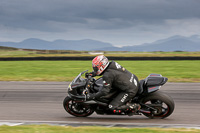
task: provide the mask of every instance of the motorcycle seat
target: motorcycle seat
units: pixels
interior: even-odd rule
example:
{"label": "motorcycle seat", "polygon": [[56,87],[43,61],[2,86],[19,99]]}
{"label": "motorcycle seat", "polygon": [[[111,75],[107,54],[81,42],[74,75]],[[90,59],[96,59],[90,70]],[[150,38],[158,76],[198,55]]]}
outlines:
{"label": "motorcycle seat", "polygon": [[139,88],[137,94],[142,94],[143,90],[145,90],[143,88],[145,81],[146,80],[140,80],[139,83]]}

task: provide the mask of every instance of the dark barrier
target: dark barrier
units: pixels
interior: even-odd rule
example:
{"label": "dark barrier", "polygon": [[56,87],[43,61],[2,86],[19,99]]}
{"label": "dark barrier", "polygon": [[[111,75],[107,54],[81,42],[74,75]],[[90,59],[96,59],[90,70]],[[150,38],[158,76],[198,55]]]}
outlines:
{"label": "dark barrier", "polygon": [[[43,60],[54,60],[52,61],[61,60],[92,60],[95,56],[93,57],[14,57],[4,58],[0,58],[0,61],[26,61]],[[200,60],[200,57],[111,57],[107,56],[109,60]]]}

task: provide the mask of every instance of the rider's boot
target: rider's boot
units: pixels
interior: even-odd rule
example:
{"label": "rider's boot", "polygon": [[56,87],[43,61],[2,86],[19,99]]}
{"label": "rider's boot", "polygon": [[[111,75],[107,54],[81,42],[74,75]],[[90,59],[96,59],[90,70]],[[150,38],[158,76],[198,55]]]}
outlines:
{"label": "rider's boot", "polygon": [[129,111],[128,115],[131,116],[138,113],[138,109],[139,111],[141,107],[140,104],[135,104],[137,103],[131,104],[133,103],[127,103],[128,107],[129,105],[130,113]]}
{"label": "rider's boot", "polygon": [[129,109],[137,111],[142,107],[138,104],[136,103],[128,103],[125,105],[123,105],[117,108],[117,109],[124,110],[128,110],[126,109],[130,110]]}
{"label": "rider's boot", "polygon": [[112,113],[117,114],[121,114],[122,112],[122,110],[116,109],[112,111],[114,112]]}
{"label": "rider's boot", "polygon": [[126,104],[129,108],[130,109],[134,110],[136,113],[139,109],[140,110],[141,107],[140,104],[134,103],[128,103]]}
{"label": "rider's boot", "polygon": [[116,114],[121,114],[123,112],[127,112],[127,111],[132,113],[136,113],[141,107],[139,104],[133,103],[135,104],[131,103],[127,103],[126,105],[123,105],[119,107],[112,111]]}

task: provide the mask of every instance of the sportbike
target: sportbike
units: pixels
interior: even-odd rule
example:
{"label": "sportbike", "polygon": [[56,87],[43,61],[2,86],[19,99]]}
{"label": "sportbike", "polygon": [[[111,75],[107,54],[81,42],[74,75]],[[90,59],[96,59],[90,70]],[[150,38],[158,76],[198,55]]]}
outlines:
{"label": "sportbike", "polygon": [[[149,118],[165,118],[171,115],[174,109],[174,102],[172,98],[166,94],[158,90],[162,87],[160,86],[164,85],[167,81],[168,79],[159,74],[151,74],[146,78],[142,80],[140,80],[140,84],[139,89],[135,97],[134,97],[129,101],[128,102],[132,104],[139,104],[141,108],[138,110],[133,109],[129,109],[116,113],[110,110],[109,110],[108,106],[114,97],[118,94],[118,90],[117,90],[113,88],[109,94],[109,95],[104,96],[99,99],[91,100],[86,100],[87,94],[90,93],[96,93],[102,89],[103,87],[103,81],[102,77],[96,79],[92,77],[88,74],[87,70],[80,73],[69,85],[67,89],[67,95],[63,102],[64,109],[70,114],[77,117],[85,117],[90,115],[94,113],[95,112],[100,115],[130,115],[128,116],[136,115],[140,115],[142,114]],[[82,78],[82,76],[85,72],[86,74],[85,78]]]}

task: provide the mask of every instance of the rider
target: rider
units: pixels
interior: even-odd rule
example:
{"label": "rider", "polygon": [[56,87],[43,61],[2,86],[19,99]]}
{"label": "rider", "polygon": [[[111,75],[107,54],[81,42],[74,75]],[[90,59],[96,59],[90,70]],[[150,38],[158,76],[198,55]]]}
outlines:
{"label": "rider", "polygon": [[114,113],[118,113],[124,110],[131,109],[139,109],[139,105],[135,104],[131,104],[127,102],[134,97],[137,93],[139,85],[138,78],[133,74],[120,65],[116,62],[112,61],[113,62],[109,62],[107,58],[103,55],[99,55],[94,58],[92,62],[93,70],[93,76],[99,76],[103,75],[103,89],[100,91],[96,93],[90,93],[87,95],[87,99],[89,100],[102,97],[108,95],[111,91],[113,87],[113,89],[117,89],[121,92],[110,102],[109,107],[109,109],[113,111]]}

